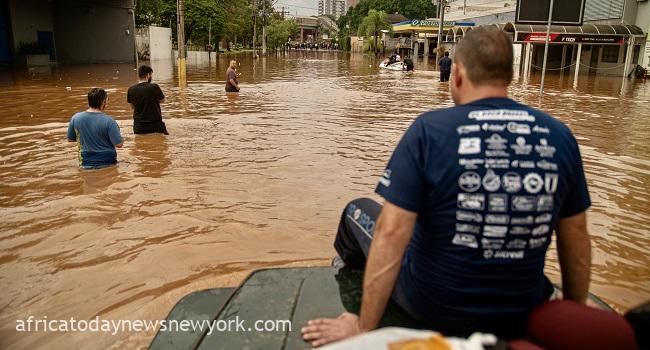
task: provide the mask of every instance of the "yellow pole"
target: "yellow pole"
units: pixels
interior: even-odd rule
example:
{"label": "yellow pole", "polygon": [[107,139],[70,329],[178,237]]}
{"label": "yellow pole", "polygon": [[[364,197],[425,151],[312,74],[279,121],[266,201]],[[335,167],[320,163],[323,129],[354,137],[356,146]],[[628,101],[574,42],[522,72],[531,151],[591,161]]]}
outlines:
{"label": "yellow pole", "polygon": [[178,68],[179,86],[182,87],[186,86],[186,57],[185,44],[184,21],[184,15],[183,0],[177,0],[177,30],[178,52],[178,58],[177,62]]}

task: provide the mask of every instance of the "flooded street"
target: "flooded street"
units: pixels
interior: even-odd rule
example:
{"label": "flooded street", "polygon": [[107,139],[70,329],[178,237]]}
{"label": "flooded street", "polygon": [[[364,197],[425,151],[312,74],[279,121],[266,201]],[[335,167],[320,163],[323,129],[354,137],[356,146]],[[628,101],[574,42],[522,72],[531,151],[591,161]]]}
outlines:
{"label": "flooded street", "polygon": [[[132,65],[89,65],[0,71],[0,341],[0,348],[134,348],[147,347],[154,333],[16,333],[16,320],[30,317],[54,319],[164,319],[175,302],[190,291],[238,284],[251,270],[265,267],[327,265],[334,254],[332,244],[342,207],[352,198],[373,195],[374,188],[399,138],[414,119],[424,111],[453,105],[447,84],[440,84],[432,62],[416,62],[416,74],[379,71],[371,58],[330,52],[292,52],[288,57],[266,57],[254,63],[249,56],[241,56],[241,94],[225,95],[224,76],[229,58],[221,55],[214,64],[196,62],[188,64],[188,86],[180,90],[172,61],[152,62],[154,78],[167,97],[161,106],[170,136],[134,136],[125,91],[138,80]],[[572,76],[547,75],[547,93],[539,100],[539,75],[528,81],[517,78],[510,91],[515,99],[546,111],[570,125],[580,144],[592,198],[589,229],[593,237],[593,271],[591,291],[622,312],[650,298],[650,152],[650,83],[629,81],[624,87],[619,77],[582,76],[575,90]],[[87,108],[86,91],[95,86],[106,88],[109,96],[107,112],[117,120],[126,143],[118,152],[119,166],[97,171],[79,171],[75,144],[66,142],[65,132],[71,115]],[[555,251],[548,253],[547,272],[553,281],[560,281]]]}

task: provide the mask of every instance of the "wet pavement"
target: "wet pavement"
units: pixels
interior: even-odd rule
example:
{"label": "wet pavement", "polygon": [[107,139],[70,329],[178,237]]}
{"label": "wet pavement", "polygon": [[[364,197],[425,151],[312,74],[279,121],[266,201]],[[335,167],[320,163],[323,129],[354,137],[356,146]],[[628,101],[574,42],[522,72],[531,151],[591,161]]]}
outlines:
{"label": "wet pavement", "polygon": [[[285,57],[267,57],[254,62],[247,56],[241,56],[241,94],[228,96],[224,91],[224,75],[229,57],[219,57],[215,63],[189,62],[187,88],[179,89],[172,61],[152,62],[155,80],[167,95],[162,107],[170,136],[134,136],[125,90],[137,80],[132,65],[89,65],[0,71],[0,348],[139,347],[148,345],[154,332],[98,333],[17,333],[15,320],[32,316],[53,319],[162,319],[178,299],[192,290],[237,285],[249,271],[262,267],[327,265],[334,252],[331,244],[342,207],[352,198],[371,194],[398,139],[415,117],[424,111],[453,105],[446,85],[438,82],[433,62],[416,61],[416,74],[379,71],[371,58],[328,52],[297,52]],[[515,99],[541,108],[570,125],[580,143],[593,203],[588,224],[594,243],[592,292],[622,311],[650,298],[650,199],[650,156],[647,150],[650,133],[650,88],[646,82],[623,83],[620,77],[581,76],[576,89],[571,75],[546,77],[547,93],[540,100],[538,75],[526,80],[517,78],[510,91]],[[125,139],[125,148],[118,150],[119,166],[97,171],[78,170],[75,145],[64,140],[71,114],[86,108],[86,91],[97,85],[109,92],[108,113],[117,119]],[[547,272],[555,282],[559,280],[556,253],[548,253]]]}

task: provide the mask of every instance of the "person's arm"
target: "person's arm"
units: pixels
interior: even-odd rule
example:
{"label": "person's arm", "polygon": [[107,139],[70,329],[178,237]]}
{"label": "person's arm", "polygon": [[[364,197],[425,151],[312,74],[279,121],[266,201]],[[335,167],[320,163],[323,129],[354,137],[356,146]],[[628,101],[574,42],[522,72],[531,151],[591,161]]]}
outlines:
{"label": "person's arm", "polygon": [[231,85],[237,88],[238,88],[238,85],[236,81],[234,81],[236,80],[231,78],[229,81]]}
{"label": "person's arm", "polygon": [[118,124],[113,120],[112,119],[112,123],[109,124],[109,133],[108,131],[109,138],[112,144],[117,148],[122,148],[123,144],[123,138],[122,138]]}
{"label": "person's arm", "polygon": [[571,300],[582,304],[586,304],[588,296],[590,279],[591,259],[591,241],[587,228],[586,213],[584,212],[578,214],[560,219],[556,228],[558,257],[561,269],[563,295],[564,299]]}
{"label": "person's arm", "polygon": [[135,109],[134,104],[134,102],[132,98],[132,88],[134,87],[132,87],[127,90],[127,102],[130,106],[133,111]]}
{"label": "person's arm", "polygon": [[359,320],[359,329],[363,332],[375,329],[379,323],[396,282],[404,254],[411,239],[417,217],[417,213],[403,209],[386,201],[377,222],[374,233],[374,237],[371,245],[364,275],[362,303]]}
{"label": "person's arm", "polygon": [[361,309],[359,317],[350,313],[344,313],[335,319],[322,318],[309,321],[307,326],[302,328],[303,339],[311,342],[312,347],[317,347],[347,338],[376,328],[384,312],[398,276],[403,256],[412,236],[417,214],[401,208],[386,201],[377,221],[364,274],[363,292]]}
{"label": "person's arm", "polygon": [[309,321],[307,326],[302,329],[303,339],[311,342],[312,346],[319,346],[350,337],[363,332],[376,328],[395,285],[400,270],[402,258],[411,239],[417,216],[424,203],[424,199],[429,190],[430,185],[427,177],[426,164],[428,158],[425,146],[422,119],[418,118],[409,128],[398,144],[375,191],[385,199],[385,204],[377,220],[367,261],[364,276],[362,303],[359,317],[350,313],[344,313],[336,319],[318,319]]}
{"label": "person's arm", "polygon": [[568,153],[572,156],[571,163],[573,167],[568,177],[571,181],[568,185],[568,192],[563,201],[560,209],[559,220],[556,226],[557,248],[562,275],[564,298],[581,303],[586,303],[589,288],[591,261],[591,243],[587,228],[586,211],[591,204],[587,183],[577,140],[572,135],[568,149]]}
{"label": "person's arm", "polygon": [[71,119],[69,123],[69,126],[67,132],[67,138],[68,142],[76,142],[76,132],[74,128],[74,127],[73,119]]}
{"label": "person's arm", "polygon": [[159,103],[165,102],[164,101],[165,97],[164,94],[161,89],[157,84],[156,86],[158,91],[158,95]]}

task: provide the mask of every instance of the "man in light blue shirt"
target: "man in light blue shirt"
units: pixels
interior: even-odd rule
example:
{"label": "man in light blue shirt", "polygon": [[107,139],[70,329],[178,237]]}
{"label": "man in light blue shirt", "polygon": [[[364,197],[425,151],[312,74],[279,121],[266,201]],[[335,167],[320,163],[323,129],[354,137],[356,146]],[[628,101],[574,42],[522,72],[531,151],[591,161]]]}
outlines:
{"label": "man in light blue shirt", "polygon": [[119,127],[113,118],[104,113],[108,99],[106,91],[100,88],[93,88],[88,93],[88,101],[89,107],[86,111],[77,113],[71,118],[67,134],[68,142],[78,142],[78,154],[80,167],[84,169],[97,169],[107,167],[117,163],[117,156],[116,147],[121,148],[123,144],[123,140],[121,136]]}

